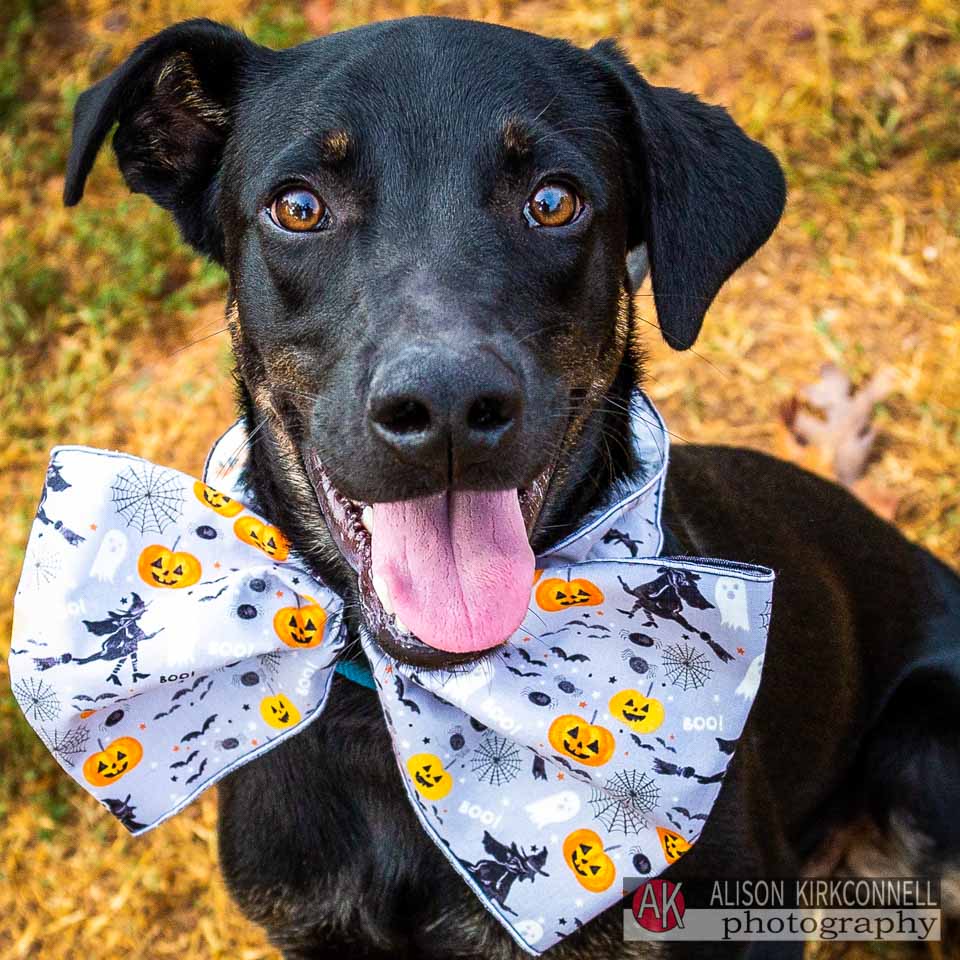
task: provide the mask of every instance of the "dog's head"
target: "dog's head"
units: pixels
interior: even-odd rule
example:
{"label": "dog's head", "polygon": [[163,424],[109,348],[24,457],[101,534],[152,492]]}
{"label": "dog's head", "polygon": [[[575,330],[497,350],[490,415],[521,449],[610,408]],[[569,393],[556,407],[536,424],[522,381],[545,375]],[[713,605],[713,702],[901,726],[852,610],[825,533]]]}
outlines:
{"label": "dog's head", "polygon": [[775,158],[736,127],[726,112],[675,90],[648,85],[609,41],[586,51],[552,39],[473,22],[418,17],[344,32],[285,51],[270,51],[209,20],[179,23],[142,44],[121,66],[78,100],[64,200],[77,203],[97,151],[115,121],[115,157],[129,186],[169,210],[192,246],[226,266],[231,281],[229,315],[252,446],[250,475],[263,510],[284,529],[322,577],[349,596],[357,591],[363,616],[389,653],[420,664],[454,660],[497,645],[518,626],[527,609],[535,549],[557,539],[630,463],[625,450],[626,404],[639,370],[631,344],[630,293],[649,263],[660,328],[667,342],[681,350],[693,344],[708,306],[727,277],[765,241],[781,214],[785,186]]}

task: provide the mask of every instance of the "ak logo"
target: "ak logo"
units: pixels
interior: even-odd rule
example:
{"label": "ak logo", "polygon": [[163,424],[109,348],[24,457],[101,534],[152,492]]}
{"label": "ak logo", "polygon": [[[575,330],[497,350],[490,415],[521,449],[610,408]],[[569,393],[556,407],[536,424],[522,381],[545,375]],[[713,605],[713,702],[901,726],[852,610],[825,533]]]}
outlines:
{"label": "ak logo", "polygon": [[657,878],[643,883],[636,889],[632,901],[632,913],[639,926],[648,931],[655,933],[662,933],[677,928],[682,929],[685,904],[681,889],[683,884]]}

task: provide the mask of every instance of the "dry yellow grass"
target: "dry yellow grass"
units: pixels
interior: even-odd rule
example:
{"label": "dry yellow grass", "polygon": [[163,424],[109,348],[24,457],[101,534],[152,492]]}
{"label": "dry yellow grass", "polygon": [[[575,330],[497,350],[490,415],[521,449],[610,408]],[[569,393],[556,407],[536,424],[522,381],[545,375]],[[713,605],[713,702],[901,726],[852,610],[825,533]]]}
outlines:
{"label": "dry yellow grass", "polygon": [[[652,81],[682,86],[728,106],[740,123],[774,149],[787,167],[791,196],[784,222],[770,244],[725,288],[710,314],[696,354],[671,354],[651,327],[639,331],[650,352],[650,391],[680,436],[782,450],[778,408],[830,360],[859,380],[883,365],[897,370],[897,390],[876,414],[881,440],[867,479],[897,502],[896,523],[956,567],[960,553],[960,13],[946,0],[892,3],[834,0],[787,4],[748,0],[722,5],[700,0],[517,0],[342,0],[306,4],[311,24],[337,29],[388,16],[433,13],[488,19],[588,43],[615,34]],[[225,339],[216,335],[174,355],[173,350],[219,328],[222,278],[192,260],[145,199],[126,200],[108,155],[98,163],[83,208],[69,214],[58,207],[69,105],[75,93],[116,63],[143,37],[176,19],[202,14],[243,26],[264,42],[291,43],[309,34],[303,5],[279,2],[148,0],[121,8],[103,0],[16,0],[0,19],[0,104],[12,99],[14,121],[0,127],[0,415],[0,506],[9,526],[0,555],[0,637],[8,637],[11,600],[49,446],[66,441],[121,448],[192,472],[200,468],[206,447],[233,415]],[[276,958],[263,939],[231,906],[216,869],[215,804],[211,794],[146,839],[132,841],[93,801],[66,782],[18,716],[0,665],[0,956],[57,960],[84,958]],[[656,323],[650,298],[640,296],[642,317]],[[845,955],[843,948],[819,949],[817,957]]]}

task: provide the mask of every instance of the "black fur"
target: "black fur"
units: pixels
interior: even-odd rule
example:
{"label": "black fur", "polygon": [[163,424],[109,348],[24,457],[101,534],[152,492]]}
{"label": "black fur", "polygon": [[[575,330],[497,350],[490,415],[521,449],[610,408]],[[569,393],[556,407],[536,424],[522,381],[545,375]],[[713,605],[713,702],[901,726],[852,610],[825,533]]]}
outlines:
{"label": "black fur", "polygon": [[[643,370],[629,344],[630,290],[647,255],[662,333],[673,347],[689,348],[719,287],[768,237],[783,210],[784,180],[771,153],[744,135],[725,112],[678,91],[648,85],[609,41],[590,49],[488,25],[420,17],[349,31],[283,52],[269,51],[207,20],[178,24],[150,40],[78,101],[64,200],[77,203],[97,150],[116,120],[115,151],[127,183],[170,210],[189,243],[225,265],[232,279],[230,313],[243,406],[254,437],[249,476],[263,510],[286,531],[320,577],[354,600],[357,581],[332,542],[304,468],[304,454],[317,449],[341,492],[361,501],[402,499],[441,489],[525,486],[553,457],[556,469],[531,539],[538,550],[565,534],[624,472],[644,468],[625,453],[625,402]],[[957,577],[837,488],[760,454],[687,445],[673,454],[665,514],[675,551],[768,564],[779,574],[764,682],[699,843],[670,871],[677,876],[796,876],[831,828],[868,816],[887,831],[905,823],[928,843],[916,868],[938,873],[960,859],[960,839],[952,812],[960,791],[958,730],[960,587]],[[421,830],[402,789],[375,694],[338,677],[322,720],[226,780],[221,789],[221,856],[227,883],[249,916],[263,924],[288,957],[507,958],[521,953]],[[371,439],[367,406],[371,382],[414,343],[421,365],[447,381],[458,362],[467,382],[479,351],[492,350],[512,370],[524,414],[496,457],[437,470],[413,467]],[[329,230],[307,235],[283,234],[266,212],[277,191],[292,182],[311,186],[332,210]],[[586,202],[580,219],[556,230],[530,229],[520,211],[534,187],[551,175],[574,186]],[[615,907],[554,948],[555,958],[642,956],[648,947],[623,944],[620,911]],[[475,865],[491,883],[535,875],[531,856],[492,839],[491,860]],[[671,955],[730,955],[737,946],[696,944],[694,951],[671,945]]]}

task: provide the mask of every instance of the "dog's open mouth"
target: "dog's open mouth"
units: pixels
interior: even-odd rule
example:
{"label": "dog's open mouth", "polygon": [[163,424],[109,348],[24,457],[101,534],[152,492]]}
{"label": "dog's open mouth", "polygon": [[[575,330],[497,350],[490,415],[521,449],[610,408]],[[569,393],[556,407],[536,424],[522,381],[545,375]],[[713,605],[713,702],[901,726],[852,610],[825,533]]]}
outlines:
{"label": "dog's open mouth", "polygon": [[334,486],[316,453],[311,451],[305,461],[325,519],[342,553],[357,573],[361,608],[367,627],[390,655],[421,666],[440,666],[469,659],[505,641],[521,624],[527,612],[534,573],[534,556],[528,538],[540,512],[553,467],[544,470],[528,488],[496,491],[446,491],[425,497],[390,503],[365,504],[346,498]]}

